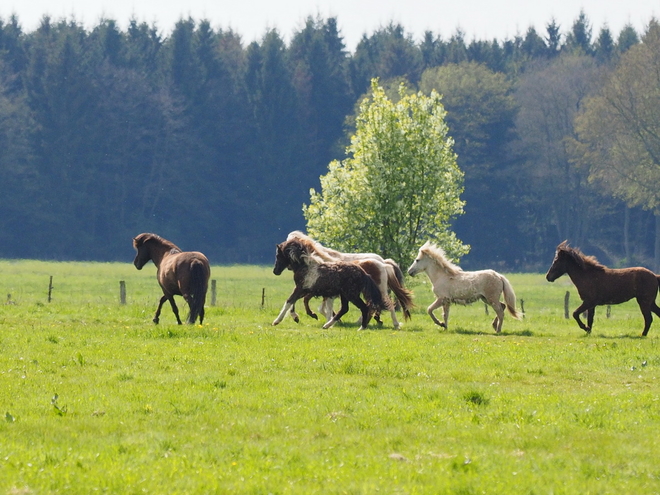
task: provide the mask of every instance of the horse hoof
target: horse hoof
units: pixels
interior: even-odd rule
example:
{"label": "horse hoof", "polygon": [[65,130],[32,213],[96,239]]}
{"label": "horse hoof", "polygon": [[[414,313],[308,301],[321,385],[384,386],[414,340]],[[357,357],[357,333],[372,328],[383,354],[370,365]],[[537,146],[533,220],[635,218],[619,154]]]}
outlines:
{"label": "horse hoof", "polygon": [[156,325],[157,324],[159,323],[159,319],[158,318],[154,318],[153,321]]}
{"label": "horse hoof", "polygon": [[295,317],[293,318],[294,322],[299,323],[300,320],[299,317]]}
{"label": "horse hoof", "polygon": [[318,316],[316,314],[312,314],[310,315],[313,319],[318,320]]}
{"label": "horse hoof", "polygon": [[277,321],[273,321],[272,324],[272,326],[275,326],[279,324],[279,322]]}

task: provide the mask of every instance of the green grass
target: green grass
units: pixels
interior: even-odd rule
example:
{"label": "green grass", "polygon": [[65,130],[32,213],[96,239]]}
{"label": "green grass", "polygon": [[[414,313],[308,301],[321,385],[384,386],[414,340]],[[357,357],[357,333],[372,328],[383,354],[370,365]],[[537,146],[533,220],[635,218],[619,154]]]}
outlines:
{"label": "green grass", "polygon": [[[400,493],[660,493],[659,441],[660,415],[660,321],[652,325],[648,338],[639,338],[644,323],[634,302],[613,307],[610,318],[599,307],[591,337],[563,317],[564,292],[571,290],[571,310],[580,303],[567,278],[549,285],[540,274],[509,275],[527,316],[522,322],[506,317],[502,335],[495,336],[482,304],[452,307],[448,331],[437,328],[424,311],[433,298],[425,275],[409,281],[419,307],[400,331],[393,331],[388,315],[383,316],[386,325],[358,333],[355,308],[336,328],[321,330],[321,323],[304,316],[298,325],[288,317],[276,328],[270,325],[293,286],[289,271],[276,278],[269,267],[240,266],[212,268],[218,291],[216,307],[208,304],[205,325],[178,326],[166,305],[158,327],[150,321],[160,294],[152,264],[139,273],[131,264],[0,262],[0,289],[11,294],[13,303],[0,308],[0,493]],[[128,305],[119,305],[119,280],[127,281]],[[54,286],[52,303],[46,302],[50,275]],[[182,315],[188,311],[178,298]]]}

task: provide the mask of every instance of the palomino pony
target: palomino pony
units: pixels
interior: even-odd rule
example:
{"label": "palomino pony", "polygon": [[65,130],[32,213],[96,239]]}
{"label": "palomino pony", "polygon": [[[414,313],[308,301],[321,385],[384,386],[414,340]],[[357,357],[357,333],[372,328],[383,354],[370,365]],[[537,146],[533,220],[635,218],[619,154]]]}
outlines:
{"label": "palomino pony", "polygon": [[133,239],[133,245],[137,251],[134,261],[135,266],[139,271],[151,259],[157,268],[157,278],[164,294],[161,298],[153,320],[158,325],[161,309],[165,301],[168,300],[176,317],[178,324],[182,324],[173,295],[181,295],[191,308],[187,323],[194,324],[198,316],[201,325],[204,318],[204,307],[210,272],[210,266],[207,258],[201,252],[184,252],[171,242],[151,233],[142,233]]}
{"label": "palomino pony", "polygon": [[[288,236],[286,240],[297,239],[309,246],[318,257],[327,262],[340,261],[349,261],[358,264],[369,274],[379,287],[384,299],[389,298],[388,289],[392,291],[403,312],[405,321],[410,319],[410,311],[414,306],[412,298],[412,292],[403,286],[403,274],[398,264],[393,259],[383,259],[380,255],[373,253],[344,253],[328,248],[300,231],[293,231]],[[320,311],[325,315],[328,320],[332,317],[333,312],[332,308],[333,302],[331,298],[324,298]],[[396,316],[395,309],[393,306],[390,312],[394,326],[397,330],[401,326]],[[306,296],[304,300],[306,312],[313,318],[317,318],[316,314],[311,311],[308,303],[311,296]],[[292,316],[296,319],[297,315],[292,307]],[[379,314],[376,313],[375,318],[380,323]]]}
{"label": "palomino pony", "polygon": [[[643,267],[635,267],[619,269],[610,269],[601,264],[592,256],[585,256],[579,249],[570,247],[565,240],[557,248],[553,262],[546,275],[546,279],[551,282],[567,273],[577,290],[583,303],[572,313],[578,324],[587,334],[591,333],[596,306],[618,304],[636,298],[638,304],[644,318],[645,323],[642,336],[646,336],[652,323],[652,312],[660,317],[660,310],[655,301],[660,286],[660,276]],[[587,311],[587,326],[581,321],[580,314]]]}
{"label": "palomino pony", "polygon": [[[427,309],[428,314],[437,325],[447,328],[449,309],[451,303],[468,304],[481,300],[492,306],[497,315],[491,324],[497,333],[501,332],[505,308],[509,311],[514,318],[519,319],[523,316],[516,309],[516,298],[512,286],[504,276],[493,270],[465,271],[447,259],[443,250],[430,242],[426,242],[419,250],[418,255],[408,270],[409,275],[413,276],[424,270],[431,281],[436,299]],[[432,312],[440,306],[443,306],[444,323],[440,322]],[[503,293],[505,303],[500,302],[500,297]]]}
{"label": "palomino pony", "polygon": [[[297,300],[308,295],[315,297],[341,297],[341,307],[337,314],[323,325],[324,329],[331,328],[348,310],[348,302],[352,303],[360,309],[362,315],[360,331],[366,327],[371,317],[371,313],[383,309],[389,309],[387,300],[383,299],[379,289],[369,275],[358,265],[348,262],[325,262],[316,256],[309,245],[297,239],[292,239],[277,245],[275,265],[273,271],[275,275],[280,275],[286,268],[294,271],[294,281],[296,285],[294,290],[285,303],[278,317],[273,321],[273,325],[278,325]],[[361,299],[361,293],[365,295],[366,303]]]}

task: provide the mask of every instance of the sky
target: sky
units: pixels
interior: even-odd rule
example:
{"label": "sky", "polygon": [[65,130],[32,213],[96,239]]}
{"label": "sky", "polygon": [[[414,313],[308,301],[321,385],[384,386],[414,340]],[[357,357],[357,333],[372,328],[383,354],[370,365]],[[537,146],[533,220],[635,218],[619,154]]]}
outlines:
{"label": "sky", "polygon": [[419,42],[426,30],[448,40],[460,27],[467,41],[496,39],[502,41],[524,33],[531,25],[543,36],[547,25],[554,17],[563,33],[568,32],[582,9],[591,23],[594,39],[603,26],[609,27],[615,38],[623,27],[629,24],[641,33],[652,18],[660,16],[660,0],[509,0],[500,2],[487,0],[224,0],[0,0],[0,18],[6,21],[12,14],[16,14],[24,32],[32,32],[46,13],[54,20],[74,19],[88,28],[96,26],[101,19],[114,19],[124,30],[131,18],[156,25],[163,35],[168,36],[178,19],[190,17],[196,20],[208,19],[214,29],[231,29],[241,35],[245,46],[253,41],[260,41],[267,30],[276,28],[287,42],[294,31],[302,27],[307,16],[336,17],[341,34],[349,51],[353,51],[363,34],[370,34],[392,22],[401,24],[406,32]]}

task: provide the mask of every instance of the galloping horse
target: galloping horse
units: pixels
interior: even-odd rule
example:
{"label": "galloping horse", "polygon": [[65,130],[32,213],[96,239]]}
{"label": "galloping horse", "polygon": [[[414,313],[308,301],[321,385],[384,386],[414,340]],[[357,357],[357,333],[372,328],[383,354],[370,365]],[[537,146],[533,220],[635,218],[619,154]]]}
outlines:
{"label": "galloping horse", "polygon": [[[576,288],[583,303],[572,313],[580,328],[589,334],[592,329],[596,306],[618,304],[636,298],[645,323],[642,336],[646,336],[652,323],[652,312],[660,317],[660,310],[655,301],[660,285],[660,276],[643,267],[635,267],[619,269],[611,269],[601,264],[592,256],[585,256],[579,249],[570,247],[565,240],[557,248],[553,262],[546,275],[546,279],[551,282],[567,273]],[[580,314],[587,311],[587,326],[581,321]]]}
{"label": "galloping horse", "polygon": [[[443,250],[430,242],[426,242],[419,250],[418,255],[408,270],[409,275],[413,276],[424,270],[431,281],[436,299],[427,309],[427,313],[437,325],[447,328],[449,309],[451,303],[468,304],[481,300],[492,306],[497,315],[491,324],[497,333],[501,332],[505,308],[509,311],[514,318],[519,319],[523,316],[516,309],[516,298],[512,286],[504,276],[493,270],[465,271],[447,259]],[[433,313],[439,306],[443,306],[444,323],[439,321]],[[500,297],[503,293],[505,303],[500,302]]]}
{"label": "galloping horse", "polygon": [[163,293],[153,320],[158,325],[161,309],[165,301],[168,300],[176,317],[178,324],[182,324],[173,295],[181,295],[191,308],[187,323],[194,324],[198,316],[201,325],[204,318],[204,307],[210,272],[209,260],[200,252],[183,252],[174,244],[155,234],[149,233],[142,233],[133,239],[133,245],[137,252],[134,262],[135,267],[139,270],[151,259],[157,268],[157,278]]}
{"label": "galloping horse", "polygon": [[[403,274],[398,264],[393,259],[383,259],[380,255],[373,253],[344,253],[328,248],[300,231],[293,231],[288,235],[287,240],[296,239],[302,242],[325,262],[342,261],[349,261],[358,264],[369,274],[379,287],[384,298],[389,298],[388,289],[393,292],[402,310],[405,320],[410,320],[410,311],[414,306],[412,298],[412,292],[403,286]],[[325,298],[321,306],[321,311],[329,321],[332,316],[332,308],[333,304],[331,298]],[[304,301],[307,314],[314,318],[318,318],[310,309],[308,303],[311,296],[306,296]],[[393,306],[390,312],[394,327],[398,329],[400,324],[396,317],[395,309]],[[292,315],[296,320],[295,307],[291,307]],[[376,313],[375,318],[380,323],[379,314]]]}
{"label": "galloping horse", "polygon": [[[294,281],[296,285],[294,290],[285,303],[278,317],[273,321],[273,325],[278,325],[297,300],[308,295],[315,297],[341,298],[341,307],[337,314],[323,325],[324,329],[331,328],[348,310],[348,302],[352,303],[360,309],[362,315],[360,331],[366,327],[371,317],[371,312],[389,308],[390,301],[383,299],[380,290],[368,274],[358,265],[348,262],[325,262],[316,256],[309,245],[296,239],[292,239],[277,245],[275,265],[273,271],[274,275],[279,275],[287,268],[294,272]],[[361,293],[365,295],[366,303],[361,299]]]}

